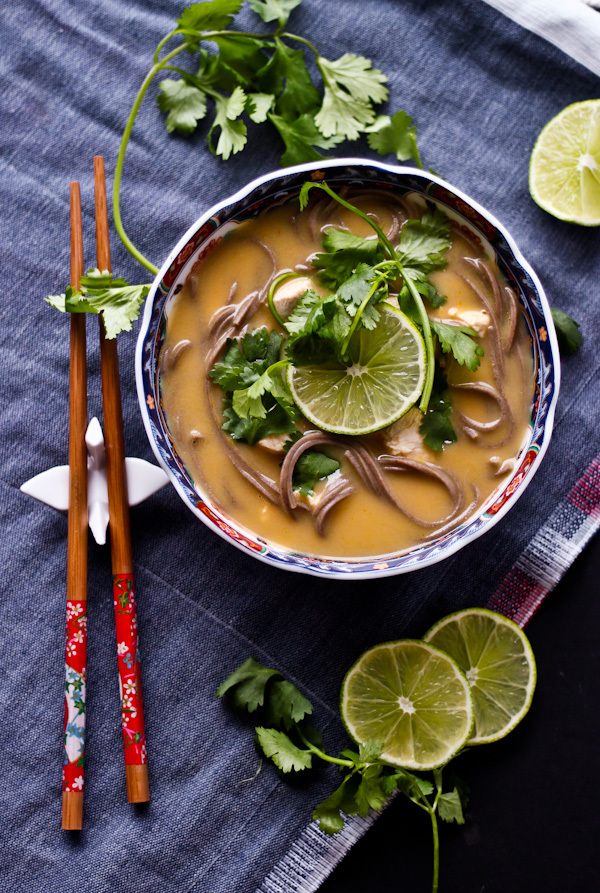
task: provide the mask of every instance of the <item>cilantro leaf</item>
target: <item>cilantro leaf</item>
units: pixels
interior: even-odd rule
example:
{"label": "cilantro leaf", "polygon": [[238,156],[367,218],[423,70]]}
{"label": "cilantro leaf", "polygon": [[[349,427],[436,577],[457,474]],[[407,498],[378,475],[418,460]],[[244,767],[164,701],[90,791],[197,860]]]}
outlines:
{"label": "cilantro leaf", "polygon": [[419,432],[423,435],[425,444],[430,448],[437,451],[442,451],[445,445],[456,442],[457,438],[456,433],[450,420],[451,407],[448,403],[444,409],[430,410],[425,414],[419,428]]}
{"label": "cilantro leaf", "polygon": [[422,167],[417,146],[417,133],[416,128],[412,123],[412,118],[403,111],[399,111],[392,117],[385,115],[378,116],[372,124],[366,128],[370,148],[376,151],[381,155],[394,154],[399,161],[414,159],[418,166]]}
{"label": "cilantro leaf", "polygon": [[253,90],[257,84],[258,73],[263,69],[269,59],[262,50],[267,45],[264,40],[234,32],[235,37],[220,36],[214,40],[219,50],[216,64],[212,73],[217,85],[220,89],[233,90],[235,86],[240,86],[245,90]]}
{"label": "cilantro leaf", "polygon": [[447,216],[435,206],[427,210],[419,220],[408,220],[402,228],[397,250],[398,257],[404,268],[406,273],[416,279],[423,278],[423,275],[445,267],[447,260],[442,256],[442,252],[449,248],[452,243],[450,236],[450,222]]}
{"label": "cilantro leaf", "polygon": [[441,347],[444,353],[451,353],[460,365],[464,365],[472,372],[476,371],[480,364],[480,357],[484,355],[483,349],[473,339],[478,337],[476,332],[471,327],[460,325],[451,325],[437,321],[430,320],[431,328],[437,336]]}
{"label": "cilantro leaf", "polygon": [[232,699],[235,706],[240,709],[245,709],[252,713],[260,706],[264,704],[266,686],[271,678],[281,676],[277,671],[258,664],[253,657],[250,657],[225,680],[218,688],[215,696],[220,698],[228,691],[232,691]]}
{"label": "cilantro leaf", "polygon": [[251,120],[257,123],[261,123],[267,120],[267,115],[273,104],[275,98],[272,94],[256,93],[252,93],[247,96],[246,109]]}
{"label": "cilantro leaf", "polygon": [[279,360],[283,337],[273,330],[270,334],[266,328],[262,327],[244,335],[240,340],[228,339],[224,356],[221,362],[215,364],[209,374],[211,379],[221,386],[224,391],[231,392],[246,387],[258,379],[265,371]]}
{"label": "cilantro leaf", "polygon": [[361,817],[366,818],[370,809],[377,811],[381,810],[390,797],[390,793],[386,793],[385,787],[383,783],[385,776],[382,776],[383,764],[377,763],[369,766],[361,772],[360,783],[355,796],[356,804],[356,810]]}
{"label": "cilantro leaf", "polygon": [[96,314],[101,313],[107,339],[113,339],[122,331],[131,331],[133,322],[138,318],[140,307],[149,290],[150,285],[129,285],[124,279],[114,277],[107,271],[101,271],[97,268],[88,271],[81,279],[81,290],[77,291],[69,286],[64,294],[46,297],[46,302],[62,312],[83,312]]}
{"label": "cilantro leaf", "polygon": [[568,355],[574,353],[579,350],[583,342],[583,336],[580,330],[579,324],[565,313],[557,308],[551,307],[552,318],[554,322],[558,341],[561,352]]}
{"label": "cilantro leaf", "polygon": [[[344,304],[351,317],[355,317],[358,310],[373,287],[376,274],[372,267],[364,263],[360,263],[353,274],[338,288],[337,295]],[[381,315],[374,305],[384,297],[384,292],[378,289],[372,295],[362,312],[360,319],[362,325],[369,330],[374,329]]]}
{"label": "cilantro leaf", "polygon": [[292,771],[301,771],[312,766],[312,753],[302,749],[295,745],[288,735],[278,730],[261,727],[257,727],[256,732],[259,744],[267,757],[272,760],[279,769],[286,774]]}
{"label": "cilantro leaf", "polygon": [[357,786],[357,781],[355,777],[347,776],[337,790],[317,806],[313,812],[312,817],[314,821],[319,821],[320,830],[329,835],[333,835],[343,829],[344,821],[341,812],[349,814],[356,814],[357,810],[355,797]]}
{"label": "cilantro leaf", "polygon": [[317,482],[329,476],[340,468],[340,462],[319,451],[313,450],[307,450],[298,460],[295,466],[293,476],[293,487],[304,495],[312,495]]}
{"label": "cilantro leaf", "polygon": [[184,9],[177,22],[180,31],[184,33],[196,33],[209,30],[224,30],[232,23],[233,17],[241,8],[243,0],[211,0],[208,2],[194,3]]}
{"label": "cilantro leaf", "polygon": [[285,410],[277,403],[273,401],[272,405],[268,408],[264,419],[246,418],[241,418],[233,411],[231,396],[227,396],[223,402],[223,418],[222,429],[235,440],[253,445],[263,438],[276,434],[291,433],[295,430],[295,422]]}
{"label": "cilantro leaf", "polygon": [[319,279],[325,286],[334,290],[338,288],[348,279],[361,263],[373,265],[384,258],[378,239],[368,239],[338,230],[334,228],[327,228],[323,238],[323,246],[326,252],[317,254],[312,262],[314,267],[319,271]]}
{"label": "cilantro leaf", "polygon": [[161,111],[167,114],[165,125],[168,133],[177,132],[184,134],[190,134],[196,129],[198,121],[205,117],[207,110],[206,97],[204,93],[196,87],[188,84],[183,80],[166,79],[159,83],[161,92],[157,98],[157,103]]}
{"label": "cilantro leaf", "polygon": [[351,325],[351,319],[344,306],[334,294],[322,297],[309,289],[298,303],[286,323],[290,335],[286,348],[287,357],[295,366],[316,364],[329,361],[333,357],[340,358],[341,347]]}
{"label": "cilantro leaf", "polygon": [[248,333],[238,340],[228,339],[223,360],[215,365],[209,374],[210,378],[224,390],[226,395],[223,401],[223,430],[235,440],[247,442],[252,445],[262,438],[272,434],[289,433],[295,431],[295,421],[299,416],[286,381],[281,374],[281,368],[287,361],[280,361],[282,336],[263,327]]}
{"label": "cilantro leaf", "polygon": [[249,387],[233,390],[232,405],[234,410],[241,419],[251,417],[262,419],[266,417],[267,408],[264,404],[262,398],[267,393],[271,394],[290,415],[294,414],[294,403],[288,386],[281,374],[281,365],[286,365],[288,361],[279,361],[266,369]]}
{"label": "cilantro leaf", "polygon": [[262,90],[273,93],[278,96],[276,107],[276,113],[290,123],[309,112],[315,132],[324,138],[314,125],[314,113],[321,105],[321,95],[314,85],[304,60],[304,50],[295,50],[289,47],[278,38],[275,38],[275,50],[271,58],[262,70],[257,73],[257,80]]}
{"label": "cilantro leaf", "polygon": [[337,60],[331,61],[319,55],[317,62],[324,84],[324,94],[323,103],[315,118],[315,123],[324,136],[340,135],[350,140],[357,139],[365,127],[373,123],[375,115],[371,104],[383,102],[388,97],[388,89],[382,85],[388,80],[380,70],[372,68],[371,60],[347,52]]}
{"label": "cilantro leaf", "polygon": [[268,720],[271,725],[291,730],[293,723],[300,723],[308,715],[312,714],[313,708],[311,704],[292,683],[284,679],[277,679],[269,685],[267,702],[268,714]]}
{"label": "cilantro leaf", "polygon": [[326,138],[316,129],[313,116],[307,113],[292,121],[271,112],[268,117],[270,122],[275,126],[286,148],[280,160],[281,166],[286,166],[320,160],[324,158],[314,147],[329,149],[340,140],[336,138]]}
{"label": "cilantro leaf", "polygon": [[461,800],[456,786],[452,792],[441,794],[438,801],[438,813],[441,819],[446,822],[455,822],[458,824],[464,824],[464,818]]}
{"label": "cilantro leaf", "polygon": [[398,789],[406,796],[414,802],[420,802],[420,794],[427,796],[433,792],[433,785],[429,781],[411,773],[406,770],[396,773],[392,776]]}
{"label": "cilantro leaf", "polygon": [[435,377],[428,409],[421,422],[419,429],[424,438],[425,444],[430,448],[437,451],[442,451],[446,445],[457,441],[457,436],[450,419],[451,411],[451,403],[446,399],[447,385],[446,377],[437,366],[435,373]]}
{"label": "cilantro leaf", "polygon": [[249,5],[261,18],[265,22],[277,20],[280,28],[283,28],[287,21],[291,12],[300,4],[301,0],[249,0]]}
{"label": "cilantro leaf", "polygon": [[373,762],[381,757],[384,742],[382,740],[374,739],[370,739],[366,742],[359,745],[359,756],[361,761],[365,763]]}
{"label": "cilantro leaf", "polygon": [[[219,96],[215,98],[216,112],[214,120],[209,132],[208,140],[210,151],[214,154],[222,156],[225,161],[233,154],[240,152],[244,147],[247,141],[247,129],[245,123],[238,119],[244,110],[247,98],[243,89],[239,85],[228,98]],[[212,139],[213,132],[218,128],[222,129],[215,150]]]}

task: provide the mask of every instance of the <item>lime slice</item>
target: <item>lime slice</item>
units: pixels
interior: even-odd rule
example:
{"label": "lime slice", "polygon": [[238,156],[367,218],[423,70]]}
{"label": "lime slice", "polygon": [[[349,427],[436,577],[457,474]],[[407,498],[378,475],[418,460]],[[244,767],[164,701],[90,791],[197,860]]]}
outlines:
{"label": "lime slice", "polygon": [[529,186],[532,197],[543,209],[560,219],[588,226],[600,225],[600,100],[589,100],[568,106],[547,124],[538,137],[531,156],[529,175]]}
{"label": "lime slice", "polygon": [[363,654],[345,676],[341,696],[341,715],[350,735],[361,744],[373,739],[383,741],[382,760],[396,766],[421,770],[428,770],[443,765],[461,749],[471,734],[473,723],[473,708],[468,681],[453,659],[437,648],[416,640],[402,640],[376,646]]}
{"label": "lime slice", "polygon": [[521,629],[505,617],[489,610],[474,608],[452,614],[435,624],[423,639],[442,649],[453,657],[470,682],[475,712],[475,725],[469,744],[487,743],[504,737],[516,726],[529,710],[536,682],[536,666],[531,646]]}
{"label": "lime slice", "polygon": [[361,327],[353,337],[349,347],[350,364],[346,365],[335,361],[317,366],[288,367],[288,382],[295,402],[306,417],[318,427],[329,432],[353,435],[367,434],[388,426],[400,418],[419,398],[424,384],[426,363],[424,342],[420,333],[404,314],[387,304],[382,304],[380,320],[372,331]]}

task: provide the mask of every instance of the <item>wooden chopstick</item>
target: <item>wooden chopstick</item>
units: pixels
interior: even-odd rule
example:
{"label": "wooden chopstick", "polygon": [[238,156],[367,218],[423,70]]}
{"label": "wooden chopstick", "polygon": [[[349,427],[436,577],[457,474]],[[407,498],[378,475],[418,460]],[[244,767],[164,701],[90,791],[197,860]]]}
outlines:
{"label": "wooden chopstick", "polygon": [[[109,520],[118,660],[121,691],[121,711],[128,800],[132,803],[145,802],[150,799],[138,643],[132,551],[131,544],[123,427],[117,347],[115,339],[110,340],[105,337],[103,319],[99,316],[104,425],[109,509]],[[109,234],[104,163],[103,157],[95,156],[94,164],[97,264],[100,270],[111,271]]]}
{"label": "wooden chopstick", "polygon": [[[85,438],[87,423],[86,346],[86,314],[70,313],[69,444],[69,503],[68,512],[66,662],[63,782],[62,807],[62,828],[66,830],[81,830],[83,817],[86,675],[87,631],[87,537],[88,515],[87,490],[87,452]],[[80,188],[78,182],[70,182],[71,268],[71,286],[78,290],[84,269]]]}

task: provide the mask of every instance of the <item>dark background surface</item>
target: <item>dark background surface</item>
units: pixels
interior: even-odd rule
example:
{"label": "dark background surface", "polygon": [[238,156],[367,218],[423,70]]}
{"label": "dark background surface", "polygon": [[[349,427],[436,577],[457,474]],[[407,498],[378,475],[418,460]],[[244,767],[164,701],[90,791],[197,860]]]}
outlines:
{"label": "dark background surface", "polygon": [[[472,790],[464,827],[440,822],[440,893],[578,893],[599,890],[598,837],[600,832],[598,760],[600,748],[600,649],[597,638],[600,625],[600,537],[594,538],[538,612],[526,630],[536,657],[538,679],[532,707],[522,723],[504,740],[472,750],[456,760],[456,771]],[[321,887],[322,893],[352,893],[363,890],[429,893],[431,881],[431,831],[428,817],[403,798],[397,798]]]}

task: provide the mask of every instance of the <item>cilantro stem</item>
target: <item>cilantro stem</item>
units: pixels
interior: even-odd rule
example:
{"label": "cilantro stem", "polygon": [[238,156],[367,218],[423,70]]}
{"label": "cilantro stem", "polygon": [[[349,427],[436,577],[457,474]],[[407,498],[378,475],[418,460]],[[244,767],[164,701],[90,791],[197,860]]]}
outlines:
{"label": "cilantro stem", "polygon": [[426,370],[425,381],[419,405],[420,410],[425,413],[428,407],[433,385],[435,370],[435,357],[432,333],[428,315],[421,297],[412,280],[404,274],[403,266],[398,259],[396,263],[398,269],[412,296],[418,311],[424,339],[426,351]]}
{"label": "cilantro stem", "polygon": [[270,311],[272,315],[279,325],[285,330],[286,328],[285,322],[277,310],[274,303],[274,294],[277,287],[282,283],[291,278],[298,278],[301,276],[295,271],[287,271],[278,275],[272,282],[268,292],[267,300]]}
{"label": "cilantro stem", "polygon": [[327,754],[315,745],[310,742],[303,734],[299,726],[296,726],[296,730],[302,742],[306,745],[310,752],[314,754],[324,761],[349,768],[355,768],[355,764],[351,760],[332,757]]}
{"label": "cilantro stem", "polygon": [[348,333],[342,345],[341,352],[342,357],[345,357],[349,344],[356,329],[360,321],[360,319],[367,305],[383,281],[384,277],[377,277],[368,293],[358,308]]}
{"label": "cilantro stem", "polygon": [[125,232],[121,219],[120,208],[120,186],[125,156],[132,129],[142,102],[149,87],[157,73],[173,58],[185,48],[185,43],[170,52],[161,62],[155,63],[146,76],[139,90],[131,110],[122,138],[116,164],[113,189],[113,213],[115,228],[121,240],[129,252],[147,269],[155,276],[158,272],[158,268],[147,259],[133,244]]}
{"label": "cilantro stem", "polygon": [[319,59],[320,54],[316,47],[307,39],[297,35],[288,32],[284,32],[279,36],[292,40],[303,43],[309,47],[315,54]]}
{"label": "cilantro stem", "polygon": [[154,56],[154,64],[159,64],[159,55],[160,51],[165,44],[174,36],[179,33],[179,29],[174,29],[161,40],[158,45],[155,51]]}
{"label": "cilantro stem", "polygon": [[[133,244],[124,229],[120,211],[120,186],[126,151],[134,124],[141,105],[147,91],[154,78],[159,71],[169,68],[167,63],[189,46],[189,34],[183,32],[178,28],[166,34],[159,43],[154,54],[154,64],[146,76],[137,94],[133,105],[122,137],[116,164],[113,191],[113,213],[115,228],[119,237],[129,252],[147,269],[155,276],[158,272],[158,268],[147,259]],[[210,41],[220,37],[229,37],[254,38],[268,41],[274,39],[275,35],[266,35],[250,33],[229,31],[198,32],[198,40]],[[180,34],[187,38],[181,45],[166,55],[162,61],[158,59],[160,51],[171,38]],[[215,96],[209,89],[203,88],[206,93]]]}
{"label": "cilantro stem", "polygon": [[437,893],[439,885],[439,834],[436,813],[434,808],[430,807],[429,809],[432,827],[433,845],[433,865],[432,888],[432,893]]}

